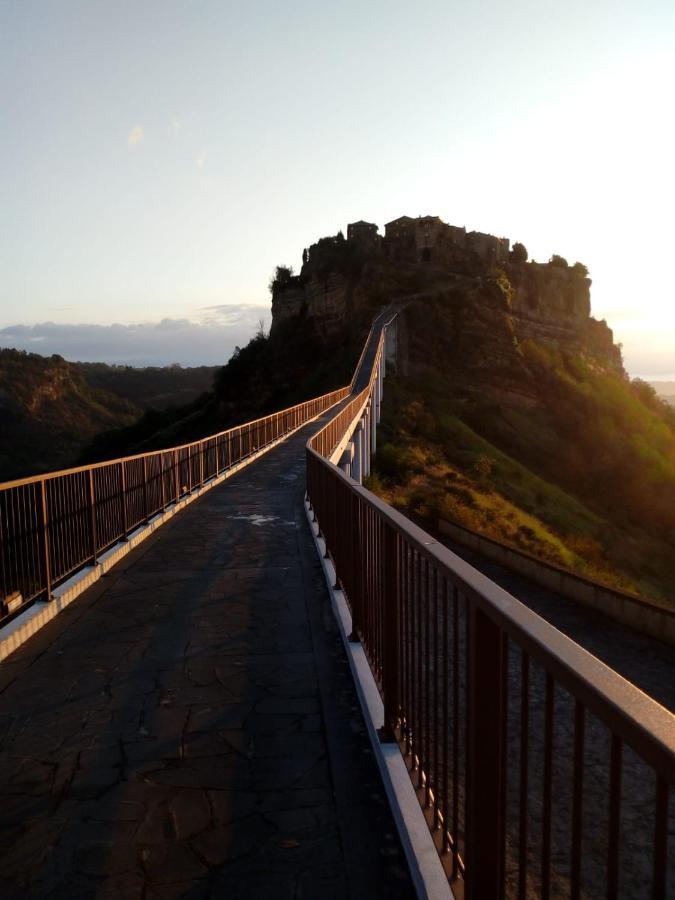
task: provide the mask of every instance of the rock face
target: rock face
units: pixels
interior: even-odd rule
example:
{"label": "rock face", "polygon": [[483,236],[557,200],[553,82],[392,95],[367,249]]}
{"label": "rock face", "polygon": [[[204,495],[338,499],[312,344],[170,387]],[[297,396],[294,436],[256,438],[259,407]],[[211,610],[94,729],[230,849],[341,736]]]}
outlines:
{"label": "rock face", "polygon": [[283,321],[295,318],[299,320],[310,319],[318,331],[323,334],[333,334],[339,330],[346,314],[348,303],[348,288],[347,281],[341,274],[333,273],[321,280],[313,278],[307,282],[299,281],[290,285],[280,293],[273,296],[272,305],[273,328]]}
{"label": "rock face", "polygon": [[348,226],[348,236],[325,237],[303,252],[303,265],[300,275],[283,279],[273,290],[273,329],[284,321],[297,319],[320,334],[336,335],[346,320],[362,313],[364,321],[371,310],[394,299],[421,295],[442,300],[452,311],[444,326],[453,329],[459,356],[468,369],[488,367],[514,372],[518,367],[517,346],[530,340],[593,358],[599,366],[622,372],[621,354],[606,323],[591,318],[590,281],[583,265],[569,266],[558,257],[545,264],[520,260],[515,252],[509,253],[509,240],[449,226],[437,217],[427,216],[416,219],[404,216],[387,224],[384,238],[379,235],[376,225],[361,221]]}

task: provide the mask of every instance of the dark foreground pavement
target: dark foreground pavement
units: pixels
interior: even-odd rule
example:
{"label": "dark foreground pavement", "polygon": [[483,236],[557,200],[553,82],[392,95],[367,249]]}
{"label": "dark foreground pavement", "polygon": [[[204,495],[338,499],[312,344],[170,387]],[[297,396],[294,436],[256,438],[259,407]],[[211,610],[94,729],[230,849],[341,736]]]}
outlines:
{"label": "dark foreground pavement", "polygon": [[272,898],[410,898],[415,895],[370,746],[348,666],[303,511],[304,443],[316,425],[311,425],[191,505],[152,536],[0,666],[0,897],[13,897]]}

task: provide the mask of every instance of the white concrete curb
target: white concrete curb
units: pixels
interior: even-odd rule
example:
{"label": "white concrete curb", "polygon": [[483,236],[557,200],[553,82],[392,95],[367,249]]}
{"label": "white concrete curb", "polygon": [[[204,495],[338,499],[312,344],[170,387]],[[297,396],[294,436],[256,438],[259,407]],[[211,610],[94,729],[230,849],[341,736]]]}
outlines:
{"label": "white concrete curb", "polygon": [[118,542],[101,555],[96,565],[87,566],[53,590],[53,600],[36,602],[6,625],[0,629],[0,663],[59,613],[139,544],[186,506],[287,439],[310,422],[315,421],[329,410],[324,411],[248,457],[221,474],[212,478],[202,486],[150,519],[148,523],[131,532],[127,540]]}
{"label": "white concrete curb", "polygon": [[412,876],[418,900],[452,900],[453,895],[398,745],[381,743],[377,730],[384,723],[384,707],[362,645],[348,640],[351,629],[351,616],[343,592],[335,587],[335,571],[331,562],[325,556],[325,542],[319,535],[318,525],[314,520],[306,497],[304,503],[309,525],[322,566],[333,607],[352,672],[374,752]]}

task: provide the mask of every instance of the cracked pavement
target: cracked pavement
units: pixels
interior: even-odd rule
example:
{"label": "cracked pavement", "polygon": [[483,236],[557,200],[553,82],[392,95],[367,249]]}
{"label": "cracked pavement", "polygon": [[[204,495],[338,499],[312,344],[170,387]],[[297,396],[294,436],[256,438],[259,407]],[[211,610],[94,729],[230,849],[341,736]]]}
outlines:
{"label": "cracked pavement", "polygon": [[229,898],[412,898],[414,891],[367,733],[302,506],[304,487],[304,443],[317,425],[312,424],[190,505],[143,543],[0,666],[0,851],[3,897]]}

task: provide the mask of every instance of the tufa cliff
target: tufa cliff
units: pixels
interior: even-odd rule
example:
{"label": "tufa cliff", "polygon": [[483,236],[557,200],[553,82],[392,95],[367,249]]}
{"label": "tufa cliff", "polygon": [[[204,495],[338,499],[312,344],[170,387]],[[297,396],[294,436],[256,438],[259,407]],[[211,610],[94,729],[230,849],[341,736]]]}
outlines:
{"label": "tufa cliff", "polygon": [[[427,323],[424,346],[415,347],[414,328],[410,329],[410,362],[427,361],[437,353],[446,355],[432,362],[457,370],[459,379],[486,382],[496,391],[528,396],[527,375],[522,349],[531,341],[587,358],[597,368],[623,373],[621,354],[606,323],[591,318],[590,281],[586,268],[580,262],[571,267],[559,256],[544,264],[528,260],[526,248],[516,243],[512,250],[508,240],[446,224],[436,216],[413,218],[405,216],[386,224],[384,236],[380,235],[377,225],[361,221],[349,225],[347,234],[323,238],[303,252],[302,270],[295,276],[290,269],[279,267],[272,283],[273,332],[284,322],[303,322],[306,328],[325,337],[338,334],[346,320],[368,323],[374,308],[397,299],[410,300],[405,318],[410,326],[422,305]],[[429,319],[445,332],[443,341],[435,349]]]}

